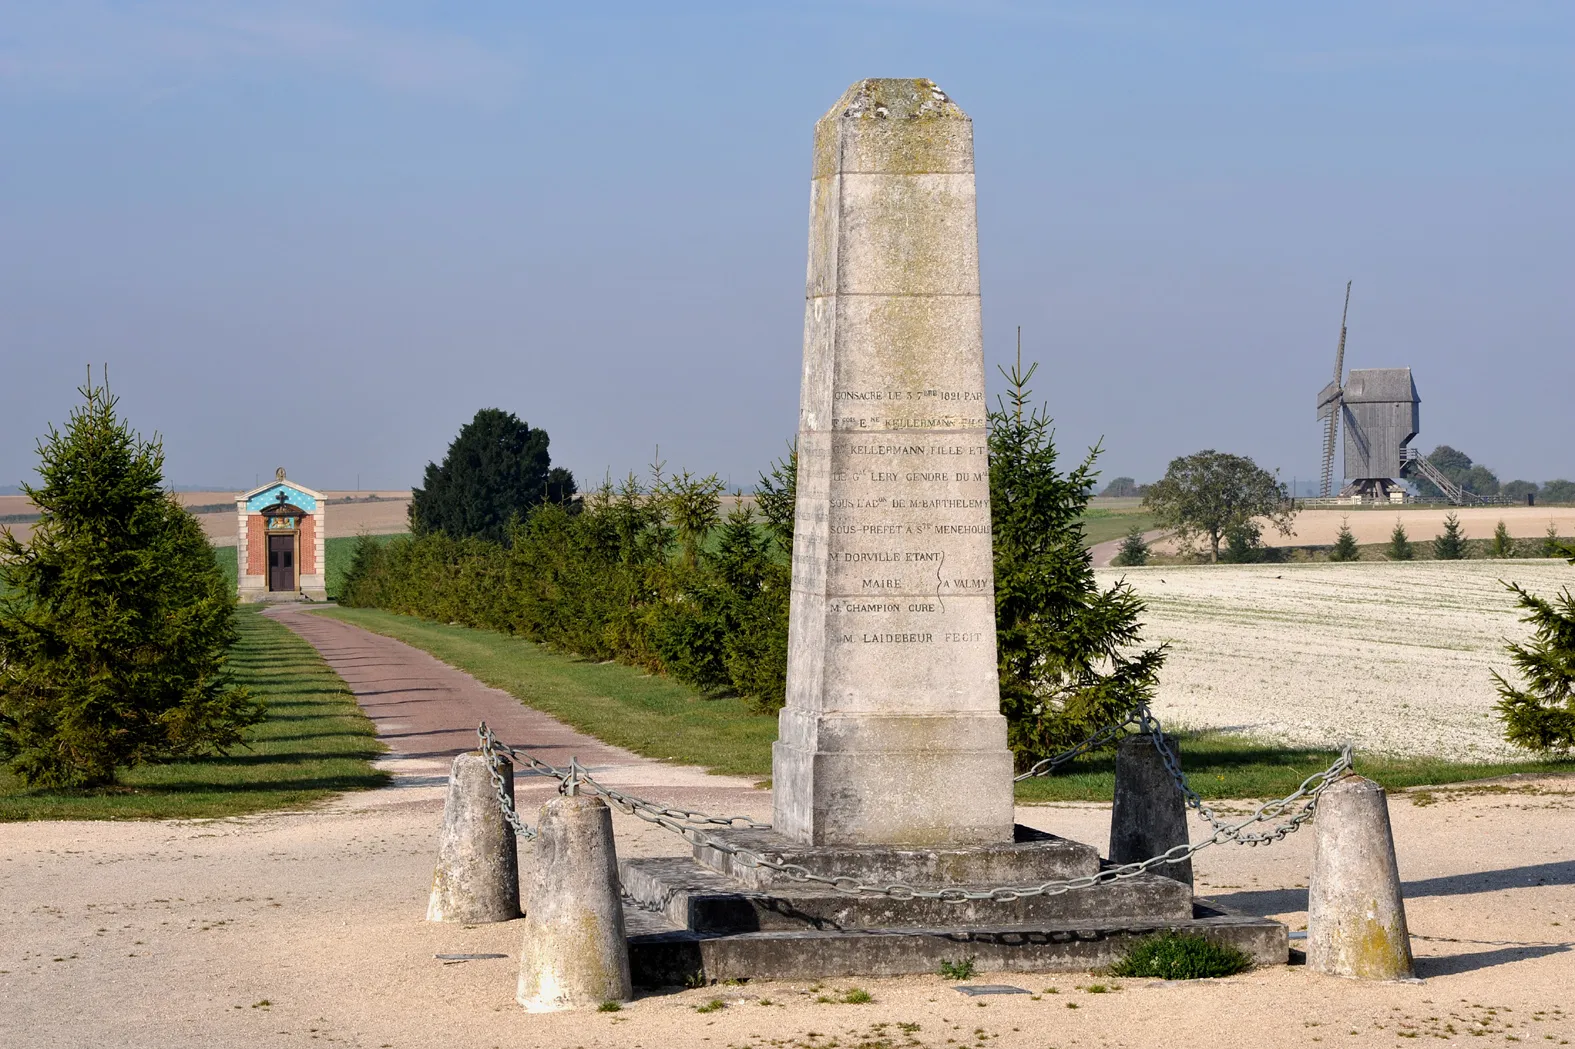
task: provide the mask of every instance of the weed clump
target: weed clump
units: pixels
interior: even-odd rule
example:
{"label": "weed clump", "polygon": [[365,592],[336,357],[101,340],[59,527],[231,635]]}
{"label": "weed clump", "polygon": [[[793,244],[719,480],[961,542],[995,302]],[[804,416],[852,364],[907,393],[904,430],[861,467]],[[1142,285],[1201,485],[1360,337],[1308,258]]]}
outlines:
{"label": "weed clump", "polygon": [[975,959],[971,956],[956,961],[943,959],[939,966],[939,975],[945,979],[967,980],[972,979],[976,972]]}
{"label": "weed clump", "polygon": [[1245,971],[1253,964],[1248,956],[1232,946],[1213,943],[1200,935],[1190,934],[1165,933],[1137,942],[1110,970],[1112,976],[1175,980],[1224,977]]}

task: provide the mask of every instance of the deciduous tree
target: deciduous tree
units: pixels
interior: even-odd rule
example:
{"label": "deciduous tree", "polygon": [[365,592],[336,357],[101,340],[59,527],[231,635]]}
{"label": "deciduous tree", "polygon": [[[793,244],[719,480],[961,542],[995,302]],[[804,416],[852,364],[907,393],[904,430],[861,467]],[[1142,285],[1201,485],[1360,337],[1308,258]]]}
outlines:
{"label": "deciduous tree", "polygon": [[1252,526],[1255,518],[1264,518],[1283,535],[1292,535],[1295,505],[1287,498],[1284,485],[1248,458],[1209,449],[1172,460],[1164,477],[1149,488],[1143,504],[1154,510],[1159,524],[1174,530],[1184,542],[1200,536],[1208,542],[1211,561],[1218,562],[1221,542],[1231,530]]}

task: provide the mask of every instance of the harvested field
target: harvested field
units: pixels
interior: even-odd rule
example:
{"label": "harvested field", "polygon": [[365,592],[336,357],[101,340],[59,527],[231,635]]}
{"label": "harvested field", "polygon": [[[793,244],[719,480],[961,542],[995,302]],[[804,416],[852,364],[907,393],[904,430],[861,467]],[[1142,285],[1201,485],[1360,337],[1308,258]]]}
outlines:
{"label": "harvested field", "polygon": [[[1293,536],[1283,536],[1259,519],[1263,527],[1262,543],[1270,547],[1333,546],[1343,520],[1348,522],[1356,541],[1361,545],[1388,543],[1396,521],[1403,523],[1412,543],[1430,541],[1443,531],[1445,515],[1455,512],[1468,539],[1489,539],[1501,519],[1514,539],[1535,539],[1544,536],[1551,522],[1563,537],[1575,536],[1575,506],[1498,506],[1482,507],[1398,506],[1380,508],[1308,509],[1296,514]],[[1162,540],[1152,546],[1157,553],[1171,554],[1178,552],[1174,540]],[[1198,543],[1199,549],[1206,549],[1206,544]]]}
{"label": "harvested field", "polygon": [[[328,538],[363,534],[394,534],[408,530],[407,510],[410,500],[410,490],[348,491],[323,493],[329,498]],[[195,512],[211,542],[217,546],[234,546],[236,542],[235,492],[229,491],[179,492],[182,503]],[[36,516],[37,510],[25,496],[0,496],[0,525],[10,528],[17,538],[24,541],[31,533],[31,520],[16,520]]]}
{"label": "harvested field", "polygon": [[1558,560],[1156,567],[1099,570],[1104,585],[1124,576],[1147,601],[1145,639],[1172,644],[1154,710],[1168,726],[1222,730],[1286,744],[1324,747],[1351,740],[1359,750],[1488,762],[1526,756],[1501,741],[1491,669],[1509,672],[1504,639],[1523,640],[1530,632],[1519,620],[1513,597],[1498,580],[1509,578],[1540,594],[1575,585],[1575,570]]}

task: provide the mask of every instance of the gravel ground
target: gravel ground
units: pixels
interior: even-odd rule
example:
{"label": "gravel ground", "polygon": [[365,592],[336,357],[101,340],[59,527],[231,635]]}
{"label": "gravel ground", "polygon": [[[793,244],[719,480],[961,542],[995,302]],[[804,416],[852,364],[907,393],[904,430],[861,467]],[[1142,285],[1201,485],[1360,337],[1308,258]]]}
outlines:
{"label": "gravel ground", "polygon": [[[512,1002],[522,922],[467,926],[423,922],[441,807],[441,787],[429,786],[405,764],[400,786],[337,801],[312,812],[190,822],[0,824],[0,1048],[88,1045],[97,1049],[338,1045],[364,1047],[554,1047],[854,1049],[990,1047],[1127,1047],[1399,1046],[1420,1035],[1430,1045],[1564,1044],[1575,1037],[1575,934],[1575,781],[1550,779],[1397,798],[1391,807],[1420,983],[1363,985],[1283,966],[1195,984],[1070,975],[982,974],[975,982],[1013,985],[1035,993],[968,999],[937,976],[750,984],[646,993],[617,1013],[526,1014]],[[1241,909],[1304,926],[1311,831],[1266,848],[1207,849],[1196,858],[1200,891]],[[1101,845],[1108,834],[1109,806],[1082,804],[1019,809],[1022,821]],[[618,849],[632,855],[677,855],[671,834],[617,815]],[[767,815],[770,796],[673,788],[670,801]],[[873,995],[868,1005],[832,1004],[818,998],[857,986]],[[503,958],[444,964],[435,954],[498,953]],[[1115,993],[1088,994],[1096,982]]]}
{"label": "gravel ground", "polygon": [[[513,1000],[522,922],[469,926],[424,922],[449,751],[436,710],[405,716],[392,708],[446,689],[444,704],[487,703],[492,690],[475,689],[375,638],[354,639],[323,626],[315,639],[354,680],[357,693],[388,705],[372,711],[393,752],[383,762],[395,779],[387,789],[342,797],[313,810],[201,821],[0,824],[0,1049],[76,1044],[111,1049],[341,1045],[363,1047],[557,1047],[847,1049],[998,1047],[1397,1046],[1420,1036],[1432,1044],[1568,1043],[1575,1035],[1569,989],[1575,981],[1575,777],[1545,777],[1410,793],[1394,799],[1391,812],[1420,982],[1365,985],[1278,966],[1219,981],[1176,983],[1077,975],[983,974],[975,983],[1005,983],[1034,993],[968,998],[939,976],[745,984],[645,993],[616,1013],[525,1014]],[[1310,829],[1267,848],[1213,848],[1195,858],[1199,891],[1238,909],[1303,927],[1313,839]],[[608,752],[597,769],[623,787],[684,806],[768,817],[771,795],[739,781]],[[1064,804],[1018,808],[1018,821],[1102,846],[1109,836],[1109,805]],[[671,834],[633,818],[614,815],[618,850],[626,855],[676,855],[685,851]],[[552,783],[525,775],[518,782],[519,805],[528,813],[555,792]],[[581,747],[566,727],[536,726],[530,744]],[[859,1006],[826,1001],[856,985],[873,997]],[[497,953],[500,958],[446,963],[437,954]],[[535,851],[524,848],[521,874],[528,880]],[[466,706],[452,720],[469,725],[474,711]]]}
{"label": "gravel ground", "polygon": [[1501,741],[1491,669],[1510,672],[1504,639],[1523,640],[1529,633],[1501,579],[1515,580],[1534,592],[1548,594],[1575,583],[1575,573],[1560,560],[1167,567],[1099,570],[1103,584],[1125,577],[1146,600],[1146,642],[1169,641],[1172,651],[1163,671],[1155,711],[1168,726],[1223,729],[1290,744],[1328,746],[1350,740],[1361,750],[1473,760],[1500,760],[1523,755]]}

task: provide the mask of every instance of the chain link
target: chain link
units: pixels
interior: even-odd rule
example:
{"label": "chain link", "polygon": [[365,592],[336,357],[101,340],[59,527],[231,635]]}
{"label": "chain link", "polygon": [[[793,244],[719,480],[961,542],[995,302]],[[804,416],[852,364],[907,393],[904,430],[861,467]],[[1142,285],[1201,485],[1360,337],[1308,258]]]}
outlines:
{"label": "chain link", "polygon": [[1119,720],[1100,730],[1082,742],[1067,750],[1040,760],[1023,773],[1014,778],[1014,782],[1020,782],[1048,774],[1058,767],[1086,753],[1093,752],[1122,737],[1130,727],[1146,728],[1149,723],[1157,724],[1145,702],[1139,701]]}
{"label": "chain link", "polygon": [[505,819],[513,829],[518,839],[528,841],[535,838],[538,832],[522,820],[518,814],[512,795],[500,768],[501,760],[496,752],[494,738],[483,722],[478,733],[480,740],[480,752],[486,761],[497,799]]}
{"label": "chain link", "polygon": [[[496,769],[499,750],[534,771],[551,776],[566,784],[573,778],[577,789],[602,797],[622,811],[681,836],[689,845],[722,852],[744,868],[764,868],[795,882],[826,887],[847,895],[960,902],[986,900],[1003,901],[1040,896],[1051,896],[1138,876],[1160,866],[1186,861],[1202,849],[1224,842],[1257,845],[1281,840],[1313,817],[1320,793],[1352,768],[1353,758],[1349,744],[1326,770],[1307,777],[1291,795],[1261,804],[1252,814],[1234,824],[1222,820],[1192,791],[1167,745],[1159,723],[1142,703],[1120,725],[1121,730],[1135,723],[1153,738],[1165,763],[1189,804],[1214,827],[1213,835],[1194,844],[1183,843],[1146,860],[1105,868],[1091,875],[1034,884],[978,888],[923,889],[902,883],[867,884],[849,876],[817,875],[801,865],[781,862],[706,834],[706,825],[767,829],[771,826],[743,816],[717,817],[695,811],[660,806],[601,784],[576,765],[568,773],[497,740],[484,722],[478,727],[482,753],[487,756],[504,814],[527,841],[537,833],[520,822]],[[1302,807],[1265,833],[1250,833],[1247,828],[1280,819],[1300,802]],[[1114,737],[1108,728],[1078,747],[1085,753],[1099,736]],[[1064,757],[1057,755],[1035,765],[1043,765]]]}

